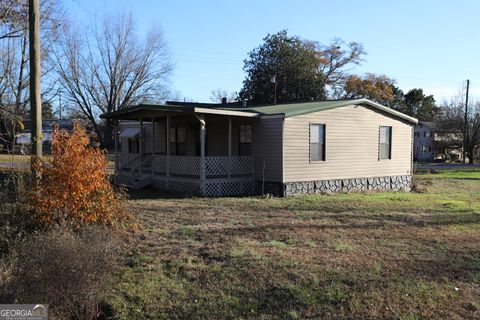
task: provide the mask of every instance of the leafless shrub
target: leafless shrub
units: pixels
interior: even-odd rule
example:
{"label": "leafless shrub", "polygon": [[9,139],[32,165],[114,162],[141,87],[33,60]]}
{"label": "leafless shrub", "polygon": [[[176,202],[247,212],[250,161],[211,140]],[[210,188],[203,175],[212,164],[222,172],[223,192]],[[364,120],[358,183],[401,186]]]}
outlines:
{"label": "leafless shrub", "polygon": [[97,227],[89,227],[78,233],[60,229],[30,235],[13,247],[12,251],[0,271],[1,280],[5,282],[2,300],[12,303],[42,303],[49,304],[49,315],[51,319],[97,319],[101,314],[99,306],[102,293],[116,264],[120,241],[109,229]]}
{"label": "leafless shrub", "polygon": [[424,180],[426,179],[420,180],[418,179],[414,176],[412,180],[412,184],[411,191],[417,193],[427,193],[428,191],[428,186],[432,185],[432,181],[430,180]]}

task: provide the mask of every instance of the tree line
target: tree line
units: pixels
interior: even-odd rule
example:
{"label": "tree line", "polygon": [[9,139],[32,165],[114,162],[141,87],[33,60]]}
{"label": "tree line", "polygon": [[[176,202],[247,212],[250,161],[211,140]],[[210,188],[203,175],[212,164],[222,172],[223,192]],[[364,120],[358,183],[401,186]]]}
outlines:
{"label": "tree line", "polygon": [[[112,146],[113,123],[100,121],[99,114],[115,111],[142,102],[160,103],[169,94],[167,80],[173,68],[161,29],[155,25],[144,35],[139,35],[133,15],[126,13],[109,14],[89,26],[77,25],[67,17],[60,0],[41,0],[40,5],[41,27],[42,85],[43,117],[59,117],[53,113],[52,105],[62,102],[60,106],[64,117],[79,120],[97,135],[103,146]],[[28,0],[2,0],[0,4],[0,142],[4,147],[11,148],[17,132],[23,129],[28,117],[29,88],[28,21]]]}
{"label": "tree line", "polygon": [[[141,102],[159,103],[172,96],[167,83],[173,67],[161,29],[155,25],[144,35],[139,35],[134,17],[127,13],[108,14],[89,26],[81,26],[68,19],[60,0],[41,0],[42,105],[44,117],[56,118],[60,109],[62,116],[80,120],[88,128],[96,134],[104,147],[110,147],[112,143],[113,123],[99,119],[101,113],[116,111]],[[212,100],[218,101],[224,96],[230,101],[246,101],[252,104],[286,103],[338,99],[368,98],[424,121],[442,121],[449,130],[462,131],[462,102],[456,99],[438,104],[432,95],[426,95],[420,87],[404,93],[389,76],[372,73],[360,74],[351,73],[352,69],[365,61],[366,53],[361,43],[333,39],[328,45],[289,34],[285,29],[273,34],[267,35],[259,46],[250,51],[244,61],[245,80],[238,94],[221,89],[212,90]],[[28,103],[29,99],[28,6],[25,0],[5,0],[0,2],[0,143],[8,147],[13,145],[16,133],[24,128],[24,122],[29,116]],[[478,143],[476,124],[478,105],[473,102],[468,123],[470,134],[466,138],[475,150]],[[53,104],[60,107],[54,113]]]}
{"label": "tree line", "polygon": [[332,99],[344,99],[367,98],[422,121],[435,122],[438,130],[447,133],[442,143],[444,147],[462,148],[465,141],[467,157],[471,163],[476,158],[480,144],[480,103],[471,100],[466,123],[463,95],[437,104],[433,95],[427,95],[420,87],[404,92],[396,85],[396,81],[386,75],[373,73],[357,74],[350,72],[353,67],[361,64],[365,59],[366,53],[362,45],[356,42],[346,43],[339,39],[334,39],[329,45],[323,45],[317,42],[290,35],[285,29],[277,33],[268,35],[263,39],[263,43],[249,52],[248,58],[244,60],[244,69],[246,77],[238,94],[219,89],[213,90],[211,99],[218,102],[222,96],[227,97],[229,101],[241,100],[253,104],[261,104],[305,102]]}

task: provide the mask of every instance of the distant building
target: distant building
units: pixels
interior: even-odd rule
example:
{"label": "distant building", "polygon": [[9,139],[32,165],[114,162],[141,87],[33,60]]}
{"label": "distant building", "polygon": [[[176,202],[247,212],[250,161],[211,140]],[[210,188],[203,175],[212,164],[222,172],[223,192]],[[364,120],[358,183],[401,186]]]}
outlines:
{"label": "distant building", "polygon": [[[42,120],[43,146],[43,150],[49,153],[52,140],[53,129],[56,124],[61,129],[73,130],[73,122],[68,119],[62,119],[60,120]],[[25,129],[21,132],[16,134],[15,139],[15,152],[18,153],[27,152],[27,151],[31,143],[30,120],[25,120]]]}
{"label": "distant building", "polygon": [[437,161],[448,161],[446,160],[457,161],[462,160],[462,148],[457,145],[461,138],[456,135],[458,134],[443,131],[436,122],[432,122],[420,121],[414,128],[414,146],[413,157],[414,161],[426,162]]}
{"label": "distant building", "polygon": [[434,122],[419,122],[414,128],[414,160],[417,161],[427,162],[432,161],[435,159],[436,154],[435,150],[434,137],[436,126]]}

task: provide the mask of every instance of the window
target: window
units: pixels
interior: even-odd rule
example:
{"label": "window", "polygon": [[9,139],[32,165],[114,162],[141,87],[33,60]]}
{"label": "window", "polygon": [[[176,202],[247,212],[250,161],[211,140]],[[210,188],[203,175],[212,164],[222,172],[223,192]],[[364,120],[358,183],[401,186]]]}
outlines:
{"label": "window", "polygon": [[391,151],[392,131],[392,127],[388,126],[381,126],[380,129],[380,137],[379,154],[379,158],[380,160],[385,159],[391,159]]}
{"label": "window", "polygon": [[416,137],[420,137],[420,133],[419,132],[415,132],[414,135]]}
{"label": "window", "polygon": [[171,154],[176,155],[186,155],[186,128],[182,127],[179,127],[175,128],[170,128],[170,144]]}
{"label": "window", "polygon": [[422,152],[429,152],[431,151],[431,147],[426,145],[423,145],[422,148]]}
{"label": "window", "polygon": [[139,153],[139,139],[137,138],[128,138],[128,153]]}
{"label": "window", "polygon": [[240,125],[239,128],[239,155],[251,155],[252,132],[252,128],[251,125]]}
{"label": "window", "polygon": [[175,143],[176,141],[176,128],[170,128],[169,137],[170,137],[169,140],[170,138],[170,143]]}
{"label": "window", "polygon": [[430,137],[431,135],[431,133],[426,131],[424,133],[424,137]]}
{"label": "window", "polygon": [[310,124],[310,161],[325,161],[325,124]]}

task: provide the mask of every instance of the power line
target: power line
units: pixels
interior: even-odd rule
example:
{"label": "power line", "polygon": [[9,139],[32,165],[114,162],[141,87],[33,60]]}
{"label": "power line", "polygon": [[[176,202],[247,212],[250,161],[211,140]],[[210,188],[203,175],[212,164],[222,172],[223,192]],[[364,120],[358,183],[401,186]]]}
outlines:
{"label": "power line", "polygon": [[77,0],[70,0],[74,3],[81,9],[85,11],[87,13],[92,16],[95,16],[90,10],[85,7]]}
{"label": "power line", "polygon": [[467,79],[466,82],[466,95],[465,106],[464,133],[464,137],[463,156],[463,163],[465,166],[466,158],[466,151],[468,136],[468,129],[467,125],[468,117],[468,100],[469,90],[470,80]]}
{"label": "power line", "polygon": [[209,51],[194,49],[186,48],[172,47],[168,47],[169,49],[181,51],[194,52],[211,54],[218,55],[233,56],[240,57],[244,57],[247,55],[245,54],[231,53],[215,51]]}
{"label": "power line", "polygon": [[240,66],[244,65],[242,63],[226,62],[213,60],[203,59],[199,59],[183,58],[182,61],[189,62],[201,63],[214,64],[218,64],[231,65]]}
{"label": "power line", "polygon": [[190,58],[198,58],[214,60],[231,62],[235,62],[242,61],[241,59],[231,59],[216,57],[212,57],[200,55],[192,55],[180,53],[174,53],[175,56],[178,56]]}

